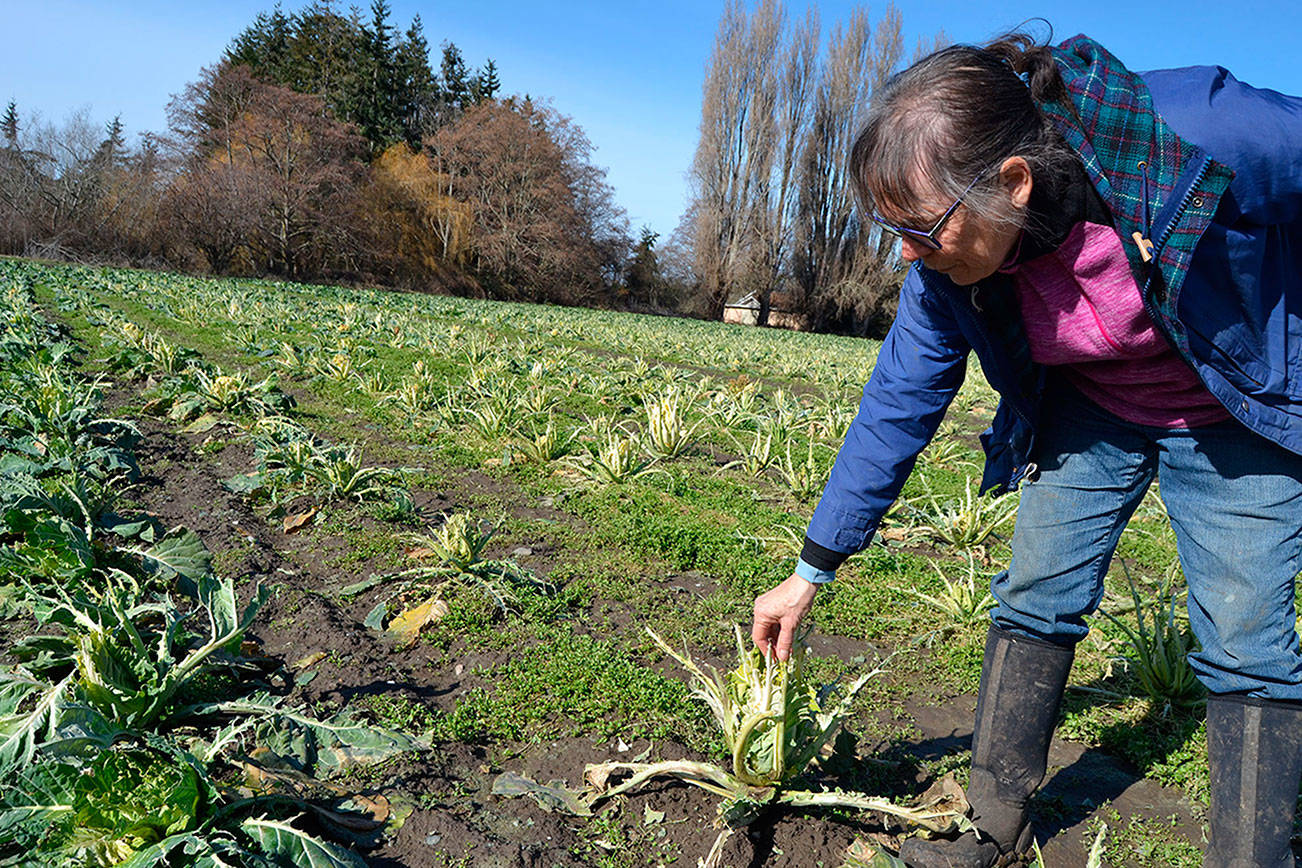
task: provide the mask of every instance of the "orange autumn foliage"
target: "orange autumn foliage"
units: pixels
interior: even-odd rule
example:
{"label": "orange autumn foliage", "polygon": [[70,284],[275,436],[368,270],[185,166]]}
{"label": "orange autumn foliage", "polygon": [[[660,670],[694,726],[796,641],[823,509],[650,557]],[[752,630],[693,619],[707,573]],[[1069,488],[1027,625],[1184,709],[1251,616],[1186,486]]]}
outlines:
{"label": "orange autumn foliage", "polygon": [[473,222],[470,206],[450,196],[450,179],[437,171],[431,161],[422,153],[413,153],[404,143],[390,146],[372,163],[370,180],[365,196],[364,208],[375,232],[388,235],[388,246],[400,262],[394,264],[413,276],[434,275],[448,266],[460,267],[464,264],[468,253]]}

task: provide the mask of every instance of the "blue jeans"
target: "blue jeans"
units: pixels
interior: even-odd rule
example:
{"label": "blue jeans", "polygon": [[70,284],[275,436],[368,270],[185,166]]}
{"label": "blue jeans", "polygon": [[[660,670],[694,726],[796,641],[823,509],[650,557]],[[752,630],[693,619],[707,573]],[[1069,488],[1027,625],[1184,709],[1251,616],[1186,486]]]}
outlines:
{"label": "blue jeans", "polygon": [[1189,658],[1198,677],[1211,693],[1244,693],[1257,698],[1302,700],[1302,656],[1295,631],[1294,582],[1302,562],[1302,458],[1232,421],[1191,429],[1156,428],[1123,421],[1062,384],[1046,402],[1036,449],[1039,479],[1023,487],[1008,570],[995,577],[991,586],[998,603],[991,616],[1005,630],[1066,645],[1079,641],[1089,629],[1083,617],[1096,611],[1103,594],[1103,579],[1125,525],[1155,478],[1175,532],[1179,558],[1187,582],[1189,622],[1202,648]]}

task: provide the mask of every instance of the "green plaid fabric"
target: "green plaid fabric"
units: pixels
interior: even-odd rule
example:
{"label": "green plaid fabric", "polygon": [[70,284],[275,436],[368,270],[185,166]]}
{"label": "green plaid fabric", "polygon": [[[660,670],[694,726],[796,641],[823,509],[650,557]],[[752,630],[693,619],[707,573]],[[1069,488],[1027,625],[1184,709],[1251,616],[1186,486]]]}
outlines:
{"label": "green plaid fabric", "polygon": [[[1174,314],[1180,291],[1193,254],[1234,174],[1229,168],[1210,159],[1192,185],[1179,190],[1181,180],[1206,160],[1201,150],[1176,134],[1155,111],[1146,83],[1096,42],[1080,34],[1052,49],[1073,104],[1050,103],[1042,105],[1070,146],[1079,153],[1090,178],[1113,213],[1132,268],[1181,355],[1189,358],[1187,338]],[[1132,236],[1136,230],[1157,245],[1155,255],[1160,274],[1154,273],[1150,263],[1144,263]],[[1149,237],[1154,228],[1144,223],[1144,176],[1146,171],[1150,218],[1159,229],[1169,223],[1162,237]]]}

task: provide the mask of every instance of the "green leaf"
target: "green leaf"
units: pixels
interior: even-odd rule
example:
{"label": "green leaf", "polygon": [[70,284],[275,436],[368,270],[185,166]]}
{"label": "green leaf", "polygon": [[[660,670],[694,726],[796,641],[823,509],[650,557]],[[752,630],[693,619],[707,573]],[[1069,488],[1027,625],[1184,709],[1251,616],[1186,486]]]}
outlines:
{"label": "green leaf", "polygon": [[71,675],[55,685],[49,686],[24,677],[20,669],[19,674],[7,673],[6,678],[20,681],[19,690],[24,685],[31,685],[26,694],[43,692],[30,712],[11,713],[0,717],[0,774],[15,766],[30,764],[40,743],[53,735],[59,721],[63,696],[72,680]]}
{"label": "green leaf", "polygon": [[251,818],[241,823],[241,829],[255,841],[266,855],[283,860],[300,868],[365,868],[366,862],[352,852],[316,839],[284,822],[263,818]]}
{"label": "green leaf", "polygon": [[128,549],[144,558],[146,570],[161,576],[165,580],[181,578],[197,584],[212,574],[212,556],[199,536],[192,530],[179,527],[171,530],[157,543],[148,549]]}
{"label": "green leaf", "polygon": [[[390,575],[376,573],[365,579],[339,589],[338,594],[342,597],[351,597],[377,586],[393,577]],[[374,629],[380,629],[379,626]]]}
{"label": "green leaf", "polygon": [[428,744],[421,739],[375,726],[359,724],[345,718],[337,717],[327,721],[318,721],[291,710],[280,712],[281,719],[290,721],[310,731],[317,744],[317,763],[329,769],[341,770],[354,766],[375,763],[403,752],[427,748]]}
{"label": "green leaf", "polygon": [[374,607],[364,620],[363,625],[371,630],[382,631],[384,627],[384,621],[388,613],[388,604],[383,601]]}
{"label": "green leaf", "polygon": [[170,836],[138,852],[128,860],[119,864],[115,868],[152,868],[156,866],[184,865],[188,868],[264,868],[270,868],[270,863],[235,842],[227,831],[223,829],[204,833],[184,832]]}
{"label": "green leaf", "polygon": [[[205,840],[192,832],[183,832],[168,837],[144,849],[138,851],[130,858],[118,864],[117,868],[153,868],[153,866],[169,864],[167,857],[175,850],[188,845],[186,851],[188,855],[195,855],[205,849],[212,853]],[[197,860],[187,860],[185,865],[214,864],[213,862],[204,863]],[[227,865],[231,863],[221,862],[216,864]]]}
{"label": "green leaf", "polygon": [[188,398],[178,398],[173,404],[167,415],[171,419],[175,421],[184,422],[199,414],[205,406],[203,401],[195,396]]}
{"label": "green leaf", "polygon": [[205,413],[181,429],[181,433],[193,434],[204,433],[210,430],[217,425],[220,421],[218,417],[210,413]]}
{"label": "green leaf", "polygon": [[374,763],[403,752],[429,749],[429,743],[424,739],[375,726],[357,723],[343,716],[324,721],[311,718],[296,710],[283,708],[269,695],[262,693],[243,699],[193,706],[186,710],[187,715],[249,715],[265,718],[259,727],[259,739],[273,752],[307,772],[314,764],[330,770],[340,770],[353,766]]}
{"label": "green leaf", "polygon": [[[37,475],[46,467],[43,462],[32,459],[7,451],[0,455],[0,478],[9,474],[22,474]],[[0,481],[0,489],[3,488],[4,483]]]}
{"label": "green leaf", "polygon": [[100,527],[107,531],[125,539],[138,538],[145,542],[154,542],[154,521],[148,517],[136,518],[126,518],[112,513],[101,518],[99,522]]}
{"label": "green leaf", "polygon": [[0,840],[21,844],[29,839],[34,842],[44,837],[50,839],[53,828],[70,823],[73,815],[73,792],[81,771],[76,764],[64,762],[44,762],[14,774],[7,780],[3,795],[0,799]]}
{"label": "green leaf", "polygon": [[0,568],[0,573],[11,570],[22,572],[24,565],[34,574],[51,578],[60,577],[68,579],[80,578],[95,566],[95,556],[84,530],[64,518],[11,509],[5,513],[4,524],[10,533],[21,534],[25,540],[22,545],[5,551],[5,563]]}
{"label": "green leaf", "polygon": [[265,475],[260,473],[242,474],[233,476],[223,482],[223,486],[228,490],[234,493],[247,495],[255,493],[264,487],[266,483]]}
{"label": "green leaf", "polygon": [[72,661],[75,651],[73,643],[65,636],[35,634],[18,639],[9,649],[10,655],[34,674],[43,674],[51,670],[65,669]]}
{"label": "green leaf", "polygon": [[213,638],[229,635],[239,631],[241,624],[233,580],[216,576],[210,571],[198,580],[198,595],[201,605],[208,610]]}

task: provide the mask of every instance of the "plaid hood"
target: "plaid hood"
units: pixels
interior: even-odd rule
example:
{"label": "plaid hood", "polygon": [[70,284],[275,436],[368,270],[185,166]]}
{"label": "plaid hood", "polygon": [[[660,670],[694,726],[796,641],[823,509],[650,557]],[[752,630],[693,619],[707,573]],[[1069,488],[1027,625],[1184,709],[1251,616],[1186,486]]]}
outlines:
{"label": "plaid hood", "polygon": [[[1112,212],[1137,282],[1152,300],[1178,351],[1188,359],[1189,347],[1174,311],[1194,252],[1235,173],[1209,157],[1201,148],[1178,135],[1157,113],[1147,84],[1096,41],[1079,34],[1051,50],[1072,100],[1070,105],[1054,102],[1041,105],[1069,145],[1079,154],[1087,174]],[[1157,270],[1143,258],[1134,233],[1152,242]]]}

